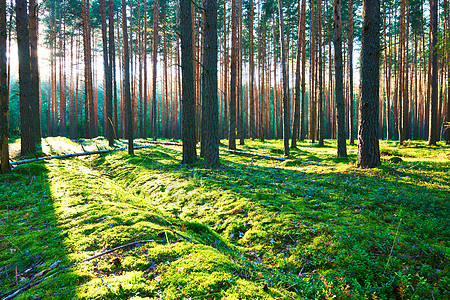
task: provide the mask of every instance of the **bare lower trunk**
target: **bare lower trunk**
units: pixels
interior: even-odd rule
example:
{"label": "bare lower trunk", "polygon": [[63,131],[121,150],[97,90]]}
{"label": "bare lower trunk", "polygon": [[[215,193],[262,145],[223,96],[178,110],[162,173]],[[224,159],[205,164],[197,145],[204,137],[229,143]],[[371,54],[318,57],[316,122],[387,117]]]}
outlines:
{"label": "bare lower trunk", "polygon": [[231,89],[231,95],[229,105],[230,105],[229,110],[229,149],[234,150],[236,149],[236,109],[237,87],[237,34],[236,5],[236,0],[232,0],[232,15],[231,19],[232,25],[232,37],[231,60],[231,83],[230,81]]}
{"label": "bare lower trunk", "polygon": [[6,0],[0,0],[0,174],[8,173],[10,172],[9,153],[8,145],[9,105],[9,94],[7,82],[7,72],[6,43],[7,39],[6,28]]}
{"label": "bare lower trunk", "polygon": [[32,103],[33,92],[30,83],[30,57],[29,36],[27,7],[27,0],[18,0],[16,3],[16,21],[17,37],[19,64],[19,86],[20,118],[21,140],[21,155],[23,156],[31,154],[36,152],[34,132],[33,126],[34,126],[33,118]]}
{"label": "bare lower trunk", "polygon": [[217,0],[205,0],[204,4],[205,8],[205,28],[204,49],[202,89],[203,96],[202,99],[202,123],[203,127],[202,132],[203,134],[201,142],[204,143],[204,155],[206,168],[215,168],[220,165],[219,156],[218,123],[218,110],[217,87]]}
{"label": "bare lower trunk", "polygon": [[38,5],[36,0],[29,0],[29,14],[30,12],[29,21],[30,47],[30,72],[31,80],[32,96],[33,128],[32,128],[36,143],[40,144],[41,140],[41,130],[40,97],[40,80],[39,76],[38,55],[38,19]]}
{"label": "bare lower trunk", "polygon": [[337,114],[337,157],[347,157],[346,146],[345,121],[345,107],[343,89],[343,74],[342,51],[342,29],[341,8],[341,4],[340,0],[334,0],[334,37],[335,59],[335,94]]}
{"label": "bare lower trunk", "polygon": [[379,50],[380,46],[379,42],[380,18],[380,0],[363,0],[363,20],[361,60],[361,99],[359,107],[360,114],[359,123],[359,129],[357,165],[364,168],[371,168],[380,165],[380,156],[378,136],[379,136],[379,60],[380,54]]}
{"label": "bare lower trunk", "polygon": [[128,45],[128,37],[126,9],[126,0],[122,0],[122,28],[123,32],[124,54],[123,68],[124,76],[124,98],[126,121],[126,126],[128,142],[128,152],[130,155],[134,155],[133,142],[133,134],[134,132],[132,107],[130,89],[130,73],[129,71],[130,61]]}
{"label": "bare lower trunk", "polygon": [[278,9],[280,20],[279,22],[280,30],[281,56],[283,85],[283,130],[284,150],[284,154],[286,157],[289,156],[289,149],[290,127],[290,114],[289,91],[288,82],[287,57],[287,52],[285,42],[284,31],[284,27],[283,12],[281,0],[278,0]]}

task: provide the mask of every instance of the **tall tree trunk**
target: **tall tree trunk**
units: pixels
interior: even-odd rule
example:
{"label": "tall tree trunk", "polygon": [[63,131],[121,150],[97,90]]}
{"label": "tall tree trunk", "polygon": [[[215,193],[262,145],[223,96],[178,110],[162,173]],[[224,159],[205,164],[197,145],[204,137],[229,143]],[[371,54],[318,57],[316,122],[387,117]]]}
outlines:
{"label": "tall tree trunk", "polygon": [[438,12],[438,5],[437,0],[430,0],[431,20],[431,30],[432,34],[431,47],[430,46],[431,52],[431,90],[430,113],[430,120],[428,140],[428,145],[436,145],[438,138],[438,112],[437,114],[438,106],[438,63],[437,34]]}
{"label": "tall tree trunk", "polygon": [[229,99],[229,90],[230,92],[228,81],[228,68],[229,60],[227,42],[228,33],[227,28],[227,18],[226,5],[226,1],[223,1],[223,11],[224,15],[223,24],[224,46],[224,70],[223,79],[224,83],[223,90],[223,125],[224,123],[223,130],[223,137],[228,137],[229,131],[229,121],[228,117]]}
{"label": "tall tree trunk", "polygon": [[386,139],[391,141],[392,137],[391,130],[392,132],[392,122],[391,93],[391,85],[392,63],[392,29],[391,22],[392,18],[390,12],[389,19],[389,42],[386,50],[386,54],[388,57],[387,61],[386,74],[386,100],[387,98],[386,105]]}
{"label": "tall tree trunk", "polygon": [[142,137],[145,138],[147,137],[147,105],[148,101],[147,88],[148,83],[147,72],[147,0],[144,0],[144,32],[143,41],[144,45],[143,54],[143,77],[144,75],[143,82],[143,98],[144,96],[143,103],[143,116],[143,124],[144,122]]}
{"label": "tall tree trunk", "polygon": [[[301,72],[300,67],[301,69],[301,54],[302,48],[301,50],[302,42],[302,19],[303,15],[300,13],[298,20],[298,38],[297,43],[296,66],[296,70],[295,89],[294,112],[294,120],[293,124],[292,135],[291,148],[297,148],[297,143],[298,133],[300,125],[300,97],[301,89],[300,84],[301,80],[300,76]],[[301,8],[300,0],[299,0],[298,4]]]}
{"label": "tall tree trunk", "polygon": [[262,21],[260,25],[261,29],[260,56],[259,54],[260,66],[261,69],[260,74],[260,86],[259,113],[258,111],[259,117],[260,139],[263,143],[266,135],[265,128],[266,130],[265,116],[266,104],[265,106],[266,92],[266,34],[266,29],[267,17],[265,12],[263,12]]}
{"label": "tall tree trunk", "polygon": [[447,26],[446,35],[447,60],[447,106],[446,119],[447,123],[446,134],[446,144],[449,145],[450,143],[450,13],[449,4],[447,0],[445,0],[445,6],[444,4],[445,10],[445,18]]}
{"label": "tall tree trunk", "polygon": [[104,129],[106,138],[108,139],[109,146],[113,146],[114,143],[113,126],[112,103],[113,105],[112,96],[112,69],[110,63],[108,48],[108,40],[107,36],[108,30],[106,20],[106,0],[100,0],[101,27],[102,33],[103,57],[104,70],[105,78],[105,86],[106,90],[104,99],[106,111],[103,112],[106,119],[106,128]]}
{"label": "tall tree trunk", "polygon": [[0,0],[0,174],[10,173],[9,152],[8,144],[9,108],[9,96],[7,80],[7,59],[6,54],[7,50],[6,46],[7,42],[6,17],[6,0]]}
{"label": "tall tree trunk", "polygon": [[30,45],[30,71],[32,91],[32,100],[33,126],[33,134],[36,143],[40,144],[42,135],[41,132],[41,125],[40,102],[40,80],[39,75],[38,56],[38,52],[37,48],[38,44],[38,5],[36,0],[29,0],[29,23]]}
{"label": "tall tree trunk", "polygon": [[113,127],[113,139],[119,139],[118,130],[118,111],[117,104],[118,106],[117,98],[116,75],[115,49],[114,28],[114,7],[113,0],[109,0],[108,14],[109,20],[109,53],[108,57],[109,57],[110,78],[112,97],[112,106],[113,114],[112,118],[113,124],[112,129]]}
{"label": "tall tree trunk", "polygon": [[348,0],[348,61],[349,83],[349,141],[351,145],[354,145],[354,109],[353,105],[354,101],[353,90],[353,4],[352,0]]}
{"label": "tall tree trunk", "polygon": [[249,23],[249,96],[250,118],[250,127],[249,134],[251,138],[255,138],[255,94],[254,89],[255,85],[254,62],[254,43],[253,38],[254,22],[254,1],[250,0]]}
{"label": "tall tree trunk", "polygon": [[289,89],[288,85],[289,77],[288,79],[287,60],[287,51],[285,42],[284,29],[284,21],[283,14],[282,1],[278,0],[279,25],[280,29],[281,56],[282,71],[283,85],[283,130],[284,150],[284,154],[286,157],[289,156],[289,149],[290,127],[290,116]]}
{"label": "tall tree trunk", "polygon": [[16,0],[16,22],[19,65],[19,93],[21,140],[21,155],[23,156],[31,154],[36,152],[34,132],[33,125],[34,127],[32,105],[33,91],[30,82],[30,55],[29,32],[28,25],[27,2],[26,0]]}
{"label": "tall tree trunk", "polygon": [[202,126],[203,124],[202,133],[203,133],[201,141],[204,145],[204,150],[205,166],[209,168],[215,168],[220,165],[219,156],[218,123],[218,109],[217,86],[217,4],[217,0],[204,0],[205,15],[204,40],[203,76],[202,81]]}
{"label": "tall tree trunk", "polygon": [[95,131],[95,117],[94,106],[92,77],[91,56],[91,40],[90,19],[90,15],[89,0],[83,0],[81,1],[83,24],[83,37],[84,55],[85,77],[85,90],[86,116],[86,137],[91,139],[94,135]]}
{"label": "tall tree trunk", "polygon": [[343,74],[342,51],[342,30],[341,7],[341,0],[334,0],[334,44],[335,54],[334,52],[335,60],[335,98],[337,113],[337,157],[347,157],[346,146],[345,121],[345,107],[343,89]]}
{"label": "tall tree trunk", "polygon": [[66,116],[66,112],[67,108],[66,101],[66,95],[65,72],[65,25],[63,24],[65,21],[62,15],[62,8],[60,8],[59,17],[60,21],[59,30],[59,91],[60,113],[60,136],[67,137],[66,126],[67,121]]}
{"label": "tall tree trunk", "polygon": [[306,32],[305,34],[306,28],[306,0],[302,0],[301,11],[301,20],[302,18],[301,26],[302,30],[301,41],[302,55],[301,78],[301,101],[300,124],[300,130],[299,128],[300,134],[299,139],[303,141],[307,133],[306,110],[306,69]]}
{"label": "tall tree trunk", "polygon": [[51,103],[52,103],[51,110],[51,125],[52,129],[51,132],[52,136],[57,136],[57,121],[58,117],[57,110],[57,91],[56,68],[56,12],[56,5],[55,3],[53,13],[53,29],[51,32],[51,96],[52,94]]}
{"label": "tall tree trunk", "polygon": [[318,111],[318,136],[319,146],[324,146],[324,113],[323,109],[324,105],[323,88],[323,73],[322,50],[322,4],[321,0],[318,0],[318,51],[319,49],[318,58],[318,62],[319,84]]}
{"label": "tall tree trunk", "polygon": [[359,123],[359,129],[357,165],[363,168],[371,168],[380,165],[380,154],[378,137],[379,135],[379,68],[380,46],[379,38],[380,24],[380,0],[363,0],[362,46],[361,55],[361,99],[359,107],[360,114]]}
{"label": "tall tree trunk", "polygon": [[[316,43],[310,43],[310,75],[309,100],[309,137],[314,144],[316,137],[316,79]],[[310,40],[315,41],[317,28],[316,27],[316,0],[311,0],[311,19]]]}
{"label": "tall tree trunk", "polygon": [[405,138],[404,122],[405,120],[404,108],[404,97],[407,92],[405,88],[405,53],[405,1],[401,1],[400,16],[400,25],[399,48],[399,90],[397,102],[398,124],[398,128],[399,142],[402,146]]}
{"label": "tall tree trunk", "polygon": [[124,54],[123,68],[124,76],[124,98],[126,121],[126,133],[128,140],[128,152],[130,156],[134,154],[133,142],[133,138],[134,130],[133,117],[130,88],[130,54],[128,44],[127,16],[126,13],[127,12],[126,5],[126,0],[122,0],[122,23]]}
{"label": "tall tree trunk", "polygon": [[231,92],[229,104],[229,149],[234,150],[236,149],[236,110],[237,88],[237,24],[236,11],[237,9],[236,4],[236,0],[232,0],[232,14],[231,19],[232,25],[232,37],[231,60],[231,83],[230,81],[231,88]]}
{"label": "tall tree trunk", "polygon": [[152,64],[153,69],[152,80],[152,109],[151,132],[152,140],[156,140],[158,135],[157,124],[157,91],[156,87],[157,75],[157,66],[158,44],[158,37],[159,15],[159,0],[155,0],[154,8],[153,31],[153,55],[152,60],[153,66]]}
{"label": "tall tree trunk", "polygon": [[75,122],[76,114],[74,96],[74,84],[73,67],[74,63],[73,59],[73,55],[75,51],[74,46],[74,34],[71,34],[70,39],[70,72],[69,95],[69,135],[70,139],[76,139],[76,131]]}
{"label": "tall tree trunk", "polygon": [[237,61],[238,65],[238,85],[237,83],[238,88],[237,99],[238,99],[237,104],[238,111],[237,116],[238,123],[237,130],[237,135],[240,141],[239,145],[244,145],[245,134],[244,119],[245,112],[244,107],[244,102],[242,81],[243,75],[242,77],[243,63],[243,51],[242,44],[243,34],[242,30],[243,20],[242,13],[243,15],[243,9],[242,0],[238,0],[238,25],[238,57]]}
{"label": "tall tree trunk", "polygon": [[181,48],[182,80],[182,123],[183,157],[182,164],[189,164],[197,161],[196,148],[196,106],[194,86],[193,46],[192,44],[193,40],[192,35],[193,29],[192,25],[191,2],[190,0],[180,0],[180,26]]}

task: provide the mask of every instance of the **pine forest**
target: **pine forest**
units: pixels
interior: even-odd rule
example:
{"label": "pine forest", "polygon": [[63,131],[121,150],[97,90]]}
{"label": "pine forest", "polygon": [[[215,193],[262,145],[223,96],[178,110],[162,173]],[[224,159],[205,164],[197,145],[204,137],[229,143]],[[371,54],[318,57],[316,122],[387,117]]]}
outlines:
{"label": "pine forest", "polygon": [[449,299],[450,285],[450,0],[92,0],[0,0],[0,299]]}

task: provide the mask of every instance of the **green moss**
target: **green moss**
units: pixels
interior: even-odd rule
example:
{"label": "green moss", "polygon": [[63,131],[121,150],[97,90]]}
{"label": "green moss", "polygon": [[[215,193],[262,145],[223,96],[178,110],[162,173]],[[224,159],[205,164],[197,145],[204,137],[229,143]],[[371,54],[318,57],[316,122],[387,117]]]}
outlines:
{"label": "green moss", "polygon": [[16,166],[13,170],[14,173],[25,175],[36,176],[40,175],[48,171],[44,163],[40,162],[36,162],[32,163],[24,164]]}
{"label": "green moss", "polygon": [[[16,169],[13,174],[0,176],[0,227],[3,238],[0,242],[0,268],[9,274],[0,273],[0,294],[12,289],[15,266],[21,274],[33,265],[33,274],[50,267],[58,259],[63,267],[103,251],[139,240],[149,241],[121,249],[88,262],[75,265],[20,295],[19,299],[41,298],[68,299],[181,299],[186,298],[213,299],[309,299],[330,297],[343,298],[345,293],[356,299],[379,298],[396,299],[402,282],[408,286],[405,297],[444,299],[449,280],[449,168],[450,148],[441,143],[434,147],[428,147],[425,142],[409,142],[401,147],[389,141],[381,141],[383,166],[372,169],[359,169],[354,166],[356,146],[348,145],[349,159],[336,159],[335,141],[326,140],[326,147],[320,147],[307,141],[299,141],[298,148],[291,152],[291,159],[283,163],[221,152],[222,168],[213,171],[204,169],[202,165],[181,166],[181,148],[160,146],[139,150],[131,157],[124,152],[115,152],[99,156],[50,161]],[[249,141],[239,149],[269,155],[283,153],[282,141],[269,140],[265,142]],[[82,146],[63,138],[52,138],[44,140],[43,151],[54,154],[79,151]],[[105,138],[82,141],[86,150],[108,147]],[[300,161],[324,161],[325,166],[304,164]],[[393,156],[402,158],[402,163],[388,161]],[[117,141],[116,145],[124,145],[126,141]],[[32,277],[24,272],[25,280]]]}

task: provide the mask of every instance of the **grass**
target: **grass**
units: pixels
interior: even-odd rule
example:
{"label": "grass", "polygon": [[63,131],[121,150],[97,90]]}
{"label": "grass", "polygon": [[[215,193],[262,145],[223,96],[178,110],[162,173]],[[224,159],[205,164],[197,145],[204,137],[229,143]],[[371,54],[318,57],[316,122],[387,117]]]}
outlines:
{"label": "grass", "polygon": [[[409,142],[400,148],[395,142],[381,141],[382,166],[374,169],[355,168],[356,147],[348,145],[349,159],[335,159],[335,141],[327,140],[324,147],[301,141],[287,162],[280,162],[221,153],[222,168],[213,171],[204,169],[201,163],[191,166],[180,165],[182,155],[179,147],[156,146],[136,151],[133,157],[123,151],[87,157],[57,160],[19,166],[9,175],[0,175],[0,295],[7,292],[26,282],[43,269],[49,271],[43,277],[59,273],[20,294],[17,299],[331,299],[446,299],[450,292],[449,202],[450,198],[450,148],[442,144],[431,148],[423,142]],[[47,138],[41,149],[47,154],[81,152],[81,146],[63,138]],[[238,149],[269,155],[282,155],[282,142],[269,140],[265,142],[249,141]],[[64,268],[102,251],[140,240],[151,241],[122,249],[87,262]],[[106,146],[106,140],[100,138],[83,142],[86,151]],[[310,165],[303,162],[319,163],[327,166]]]}

